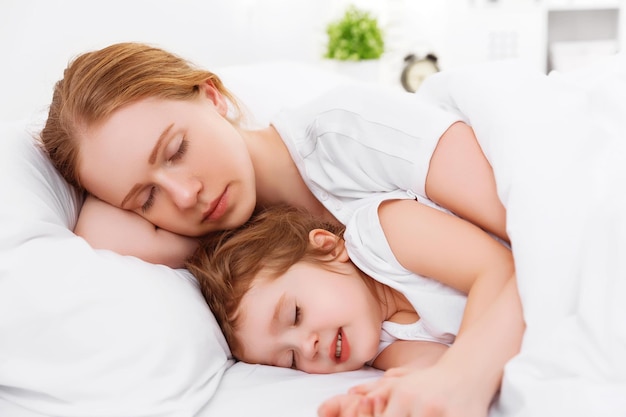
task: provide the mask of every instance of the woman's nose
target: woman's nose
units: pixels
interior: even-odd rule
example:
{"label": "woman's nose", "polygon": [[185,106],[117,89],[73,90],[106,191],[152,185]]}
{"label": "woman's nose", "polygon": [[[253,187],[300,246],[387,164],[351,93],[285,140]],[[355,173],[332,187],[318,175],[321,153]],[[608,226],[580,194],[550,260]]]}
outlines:
{"label": "woman's nose", "polygon": [[163,181],[163,186],[170,195],[175,205],[180,209],[186,209],[194,206],[197,202],[199,193],[202,188],[201,182],[196,178],[192,177],[174,176],[167,176]]}

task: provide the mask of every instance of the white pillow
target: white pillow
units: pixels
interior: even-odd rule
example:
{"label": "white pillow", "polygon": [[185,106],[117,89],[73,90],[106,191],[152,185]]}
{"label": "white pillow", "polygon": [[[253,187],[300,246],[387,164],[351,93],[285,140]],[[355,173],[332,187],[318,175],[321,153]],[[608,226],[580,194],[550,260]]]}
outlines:
{"label": "white pillow", "polygon": [[60,177],[34,142],[25,123],[0,123],[0,312],[0,416],[7,416],[144,416],[195,415],[214,394],[224,372],[231,363],[225,341],[193,278],[188,272],[150,264],[132,257],[125,257],[109,251],[94,250],[83,240],[72,233],[81,201],[79,197]]}

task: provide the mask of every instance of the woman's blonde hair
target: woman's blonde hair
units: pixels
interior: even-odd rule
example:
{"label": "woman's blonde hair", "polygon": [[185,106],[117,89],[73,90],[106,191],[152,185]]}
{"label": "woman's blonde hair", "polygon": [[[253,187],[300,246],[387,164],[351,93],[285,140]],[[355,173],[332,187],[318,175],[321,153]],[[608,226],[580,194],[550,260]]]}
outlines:
{"label": "woman's blonde hair", "polygon": [[265,278],[276,278],[284,273],[293,265],[300,261],[324,264],[335,248],[317,248],[309,245],[309,231],[316,229],[326,229],[341,238],[345,227],[337,224],[321,221],[305,211],[291,207],[276,206],[255,213],[249,221],[237,229],[216,233],[203,238],[201,245],[189,261],[187,267],[198,280],[203,295],[212,310],[235,358],[242,353],[240,344],[235,336],[239,318],[239,306],[243,297],[248,291],[257,275],[262,271]]}
{"label": "woman's blonde hair", "polygon": [[206,82],[210,83],[230,101],[237,116],[241,113],[236,99],[224,86],[218,76],[211,72],[194,67],[190,62],[162,49],[139,43],[117,43],[99,50],[80,55],[70,63],[64,72],[63,78],[55,84],[52,100],[47,120],[39,138],[53,164],[68,182],[83,191],[77,171],[79,159],[79,133],[84,130],[106,120],[112,113],[121,107],[141,99],[151,97],[182,100],[194,98],[199,93],[199,86]]}

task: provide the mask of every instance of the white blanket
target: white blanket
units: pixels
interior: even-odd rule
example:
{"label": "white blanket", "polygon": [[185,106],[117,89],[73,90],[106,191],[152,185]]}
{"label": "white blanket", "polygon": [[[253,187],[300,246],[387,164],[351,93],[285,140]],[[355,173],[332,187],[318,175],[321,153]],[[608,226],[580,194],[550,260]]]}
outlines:
{"label": "white blanket", "polygon": [[545,75],[523,67],[519,62],[507,62],[442,73],[430,78],[419,93],[430,96],[442,105],[459,111],[474,128],[479,141],[494,169],[499,195],[507,209],[507,228],[512,244],[527,329],[520,354],[507,364],[500,397],[492,408],[491,416],[626,416],[626,218],[626,56],[618,56],[595,67],[573,73]]}

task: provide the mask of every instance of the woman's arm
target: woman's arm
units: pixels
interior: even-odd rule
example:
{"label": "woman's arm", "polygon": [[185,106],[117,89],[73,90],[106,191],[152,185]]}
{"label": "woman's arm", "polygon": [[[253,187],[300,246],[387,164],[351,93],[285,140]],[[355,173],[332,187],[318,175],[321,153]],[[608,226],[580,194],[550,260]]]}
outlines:
{"label": "woman's arm", "polygon": [[181,236],[156,227],[142,217],[133,212],[117,208],[89,195],[82,206],[74,232],[86,240],[94,249],[106,249],[114,251],[120,254],[134,256],[151,263],[162,264],[175,268],[183,267],[187,258],[193,253],[198,244],[197,239]]}
{"label": "woman's arm", "polygon": [[509,243],[509,238],[506,231],[506,211],[497,193],[496,183],[492,168],[485,156],[471,127],[464,123],[459,122],[454,124],[442,135],[432,156],[426,181],[426,193],[431,200],[504,240]]}

